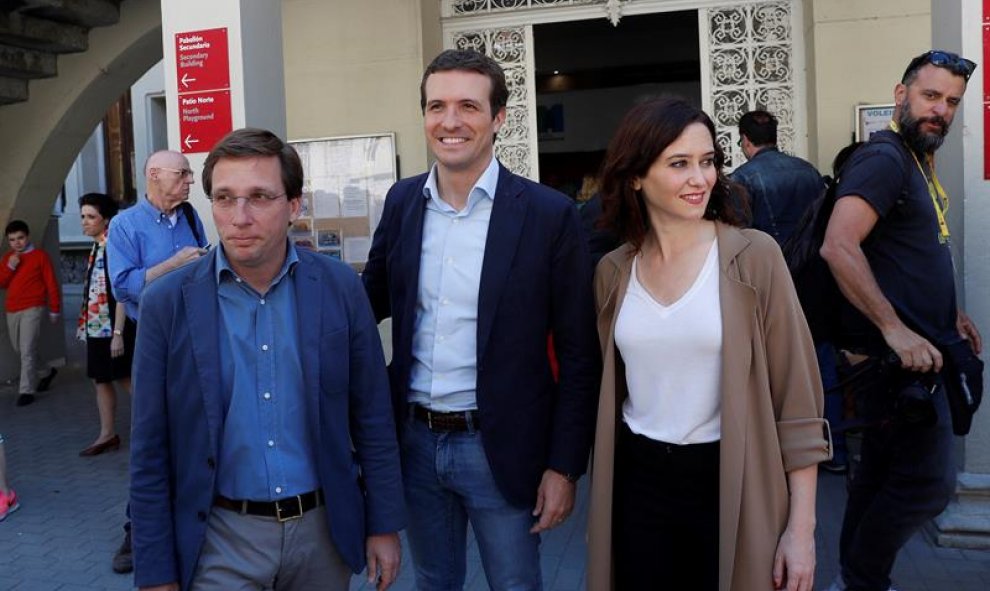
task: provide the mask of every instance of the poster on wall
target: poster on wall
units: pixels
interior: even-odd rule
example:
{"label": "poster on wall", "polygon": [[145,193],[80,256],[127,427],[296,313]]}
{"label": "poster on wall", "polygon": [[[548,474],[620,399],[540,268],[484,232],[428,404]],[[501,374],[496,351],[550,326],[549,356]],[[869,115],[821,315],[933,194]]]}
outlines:
{"label": "poster on wall", "polygon": [[893,117],[894,104],[864,104],[855,107],[855,117],[856,127],[854,137],[856,141],[868,141],[871,135],[875,132],[883,129],[887,129],[889,124]]}
{"label": "poster on wall", "polygon": [[298,140],[290,142],[300,155],[305,177],[300,215],[290,230],[290,238],[297,247],[309,249],[345,262],[360,272],[366,263],[373,233],[380,219],[387,191],[396,180],[398,175],[394,133]]}

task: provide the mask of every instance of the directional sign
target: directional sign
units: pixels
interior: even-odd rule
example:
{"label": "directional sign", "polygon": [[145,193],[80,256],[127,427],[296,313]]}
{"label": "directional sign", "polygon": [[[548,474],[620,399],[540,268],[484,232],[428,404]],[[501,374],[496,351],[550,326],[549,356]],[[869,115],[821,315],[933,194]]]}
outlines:
{"label": "directional sign", "polygon": [[180,33],[175,35],[178,91],[180,93],[230,88],[227,28],[212,29]]}
{"label": "directional sign", "polygon": [[176,80],[178,95],[180,146],[183,153],[208,152],[216,142],[232,129],[228,43],[227,28],[211,29],[177,33],[175,37],[176,55]]}
{"label": "directional sign", "polygon": [[216,91],[179,95],[179,124],[181,143],[181,152],[186,153],[207,152],[225,135],[232,129],[230,90]]}

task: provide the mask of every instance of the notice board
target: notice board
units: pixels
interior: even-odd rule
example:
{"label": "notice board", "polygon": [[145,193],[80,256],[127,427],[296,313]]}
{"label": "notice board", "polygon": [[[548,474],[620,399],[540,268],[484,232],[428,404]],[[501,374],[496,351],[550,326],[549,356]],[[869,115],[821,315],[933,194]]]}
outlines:
{"label": "notice board", "polygon": [[373,233],[379,222],[388,189],[397,181],[398,175],[394,132],[365,135],[296,140],[290,142],[300,155],[304,172],[304,181],[301,214],[290,230],[290,238],[298,248],[307,248],[343,261],[360,272],[366,263]]}

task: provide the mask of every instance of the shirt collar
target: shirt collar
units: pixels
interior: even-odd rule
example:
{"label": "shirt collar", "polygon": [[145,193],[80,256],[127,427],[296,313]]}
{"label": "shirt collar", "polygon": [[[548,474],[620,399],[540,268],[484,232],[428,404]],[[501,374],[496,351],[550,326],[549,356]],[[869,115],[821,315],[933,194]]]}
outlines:
{"label": "shirt collar", "polygon": [[178,215],[181,210],[181,207],[176,207],[171,215],[167,215],[164,213],[153,204],[151,202],[146,194],[144,199],[140,201],[139,205],[152,216],[155,220],[167,219],[174,225],[178,219]]}
{"label": "shirt collar", "polygon": [[[277,284],[288,274],[292,274],[296,265],[299,261],[298,255],[294,244],[287,239],[287,245],[286,256],[281,268],[270,284],[269,288]],[[229,262],[225,255],[222,242],[214,249],[216,252],[216,268],[215,277],[218,285],[223,281],[225,277],[235,278],[239,278],[235,271],[230,267]]]}
{"label": "shirt collar", "polygon": [[35,247],[32,242],[28,242],[26,246],[23,251],[22,250],[20,254],[26,254],[31,252],[35,250]]}
{"label": "shirt collar", "polygon": [[[499,170],[498,160],[493,155],[489,164],[474,185],[469,193],[469,196],[477,190],[490,199],[494,200],[498,182]],[[423,193],[425,198],[429,199],[433,198],[439,200],[440,198],[437,182],[437,174],[438,166],[434,163],[431,169],[423,189]]]}

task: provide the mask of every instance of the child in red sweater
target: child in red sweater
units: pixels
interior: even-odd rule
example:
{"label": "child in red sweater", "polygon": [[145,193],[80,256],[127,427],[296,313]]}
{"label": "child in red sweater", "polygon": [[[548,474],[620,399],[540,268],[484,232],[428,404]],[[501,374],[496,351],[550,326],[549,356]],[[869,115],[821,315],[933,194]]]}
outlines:
{"label": "child in red sweater", "polygon": [[34,248],[29,239],[29,229],[26,223],[20,220],[13,220],[6,226],[5,233],[11,249],[0,260],[0,288],[8,290],[5,305],[8,329],[13,349],[20,354],[21,366],[18,406],[23,406],[34,402],[34,392],[47,390],[57,371],[53,368],[36,384],[38,373],[38,345],[46,304],[50,321],[54,324],[58,322],[60,313],[60,303],[59,290],[51,262],[45,251]]}

